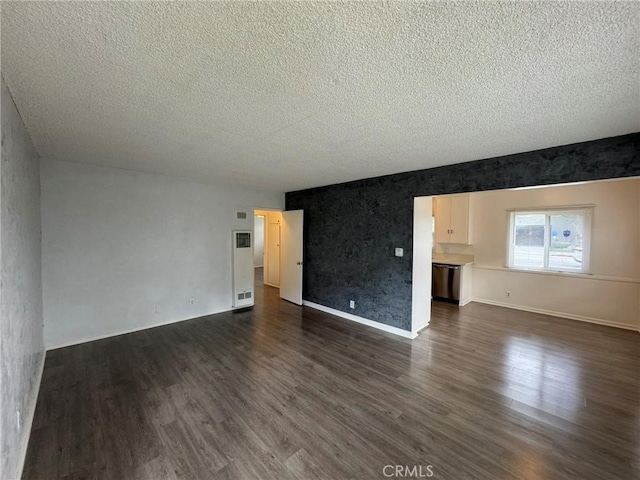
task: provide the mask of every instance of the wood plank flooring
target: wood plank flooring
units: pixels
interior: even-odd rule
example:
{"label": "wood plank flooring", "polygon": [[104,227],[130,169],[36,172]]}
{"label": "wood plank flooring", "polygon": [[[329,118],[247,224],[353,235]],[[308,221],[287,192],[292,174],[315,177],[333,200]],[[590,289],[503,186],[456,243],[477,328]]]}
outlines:
{"label": "wood plank flooring", "polygon": [[48,352],[23,478],[28,479],[323,479],[386,478],[385,465],[418,466],[412,478],[432,472],[435,479],[640,479],[640,334],[626,331],[478,304],[458,308],[447,304],[434,304],[432,325],[411,341],[280,300],[274,288],[257,289],[257,304],[252,311],[216,315]]}

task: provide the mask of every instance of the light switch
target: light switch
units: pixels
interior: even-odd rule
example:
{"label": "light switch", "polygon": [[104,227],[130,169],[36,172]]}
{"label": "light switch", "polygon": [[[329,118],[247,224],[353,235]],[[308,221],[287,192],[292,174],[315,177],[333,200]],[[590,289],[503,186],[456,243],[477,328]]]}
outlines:
{"label": "light switch", "polygon": [[395,248],[395,256],[398,257],[403,257],[403,248]]}

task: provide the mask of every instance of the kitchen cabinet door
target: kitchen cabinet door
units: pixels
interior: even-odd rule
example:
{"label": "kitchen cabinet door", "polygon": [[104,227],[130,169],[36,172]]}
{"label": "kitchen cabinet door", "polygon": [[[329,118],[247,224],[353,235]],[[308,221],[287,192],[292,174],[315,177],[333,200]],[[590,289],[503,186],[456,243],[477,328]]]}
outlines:
{"label": "kitchen cabinet door", "polygon": [[451,203],[450,243],[465,244],[470,244],[469,213],[469,196],[456,196],[450,197]]}
{"label": "kitchen cabinet door", "polygon": [[471,212],[471,208],[469,195],[461,195],[459,196],[449,196],[436,198],[435,227],[435,242],[440,243],[465,244],[471,244],[471,231],[470,226]]}
{"label": "kitchen cabinet door", "polygon": [[451,209],[451,201],[449,197],[445,197],[441,198],[436,198],[435,227],[435,241],[438,243],[450,243],[450,239]]}

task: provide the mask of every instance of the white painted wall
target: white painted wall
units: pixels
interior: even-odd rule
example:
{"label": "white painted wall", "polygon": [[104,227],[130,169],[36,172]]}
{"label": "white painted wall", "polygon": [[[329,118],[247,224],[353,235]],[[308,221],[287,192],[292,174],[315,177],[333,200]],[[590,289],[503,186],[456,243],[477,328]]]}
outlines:
{"label": "white painted wall", "polygon": [[[485,192],[472,195],[475,211],[473,252],[475,256],[473,287],[473,296],[477,300],[633,329],[640,330],[640,179],[626,179],[621,180],[534,189]],[[591,262],[591,276],[515,272],[505,269],[508,221],[506,209],[535,207],[594,204]],[[505,290],[512,292],[510,298],[505,297]]]}
{"label": "white painted wall", "polygon": [[[43,160],[41,164],[43,251],[43,289],[46,346],[57,346],[229,310],[232,304],[231,230],[253,228],[253,211],[256,206],[284,208],[283,193],[264,192],[226,186],[215,186],[177,178],[59,161]],[[245,220],[236,220],[236,211],[248,212]],[[196,303],[190,307],[190,299]]]}
{"label": "white painted wall", "polygon": [[253,239],[254,237],[253,252],[253,263],[254,267],[263,267],[264,259],[264,250],[265,228],[265,217],[257,214],[254,218],[254,232]]}
{"label": "white painted wall", "polygon": [[0,220],[0,306],[0,359],[1,363],[0,386],[0,432],[1,443],[0,479],[14,479],[20,477],[25,455],[44,362],[41,273],[40,214],[40,189],[38,157],[3,79],[1,83],[1,117],[2,129]]}
{"label": "white painted wall", "polygon": [[412,336],[430,323],[431,313],[432,253],[433,234],[432,197],[416,197],[414,201],[413,255],[412,280]]}

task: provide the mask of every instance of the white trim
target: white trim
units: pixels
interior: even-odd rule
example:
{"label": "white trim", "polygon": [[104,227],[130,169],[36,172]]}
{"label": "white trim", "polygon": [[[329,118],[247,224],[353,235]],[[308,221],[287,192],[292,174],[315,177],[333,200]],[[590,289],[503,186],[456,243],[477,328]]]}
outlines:
{"label": "white trim", "polygon": [[433,261],[433,234],[434,230],[433,197],[426,196],[424,197],[414,197],[413,207],[413,245],[411,294],[412,292],[411,311],[411,331],[414,336],[431,322],[431,315],[432,268],[421,268],[425,266],[431,266]]}
{"label": "white trim", "polygon": [[460,307],[464,306],[472,302],[474,299],[470,297],[463,301],[460,301],[458,305]]}
{"label": "white trim", "polygon": [[247,305],[246,307],[230,308],[211,312],[204,315],[177,320],[171,320],[154,324],[137,327],[120,331],[91,337],[87,337],[80,339],[55,345],[49,345],[45,346],[46,351],[48,351],[75,345],[94,341],[144,330],[186,321],[205,317],[210,315],[214,315],[252,306],[253,305]]}
{"label": "white trim", "polygon": [[548,275],[571,278],[589,280],[607,281],[614,282],[625,283],[640,284],[640,278],[619,277],[598,275],[582,273],[578,273],[559,271],[548,271],[533,269],[513,268],[497,266],[485,265],[474,263],[473,268],[488,270],[511,272],[541,275]]}
{"label": "white trim", "polygon": [[508,208],[506,210],[507,212],[526,213],[534,213],[544,214],[546,210],[559,211],[568,211],[570,214],[572,210],[583,210],[592,209],[598,206],[595,204],[579,204],[575,205],[555,206],[524,207]]}
{"label": "white trim", "polygon": [[519,305],[506,303],[485,299],[475,297],[471,300],[474,302],[513,309],[523,311],[542,314],[557,317],[573,320],[596,324],[640,332],[639,328],[631,325],[602,319],[584,316],[554,311]]}
{"label": "white trim", "polygon": [[583,185],[594,183],[600,183],[618,181],[622,181],[635,180],[640,179],[640,176],[631,176],[629,177],[621,177],[602,179],[560,183],[529,186],[510,188],[504,190],[510,190],[514,191],[523,190],[529,190],[546,188],[561,187]]}
{"label": "white trim", "polygon": [[304,300],[303,301],[302,305],[349,320],[362,324],[390,333],[406,338],[412,339],[417,337],[417,334],[413,334],[412,332],[394,327],[341,311],[312,302]]}
{"label": "white trim", "polygon": [[23,473],[29,441],[30,439],[32,426],[35,415],[35,411],[42,381],[46,355],[46,350],[43,350],[42,358],[40,362],[29,405],[27,407],[27,412],[28,416],[23,426],[25,434],[23,437],[19,452],[18,463],[18,474],[16,478],[21,479]]}
{"label": "white trim", "polygon": [[[429,327],[430,323],[427,323],[421,327],[415,332],[415,336],[419,336],[418,335],[420,332],[428,327]],[[415,338],[414,336],[413,338]]]}

